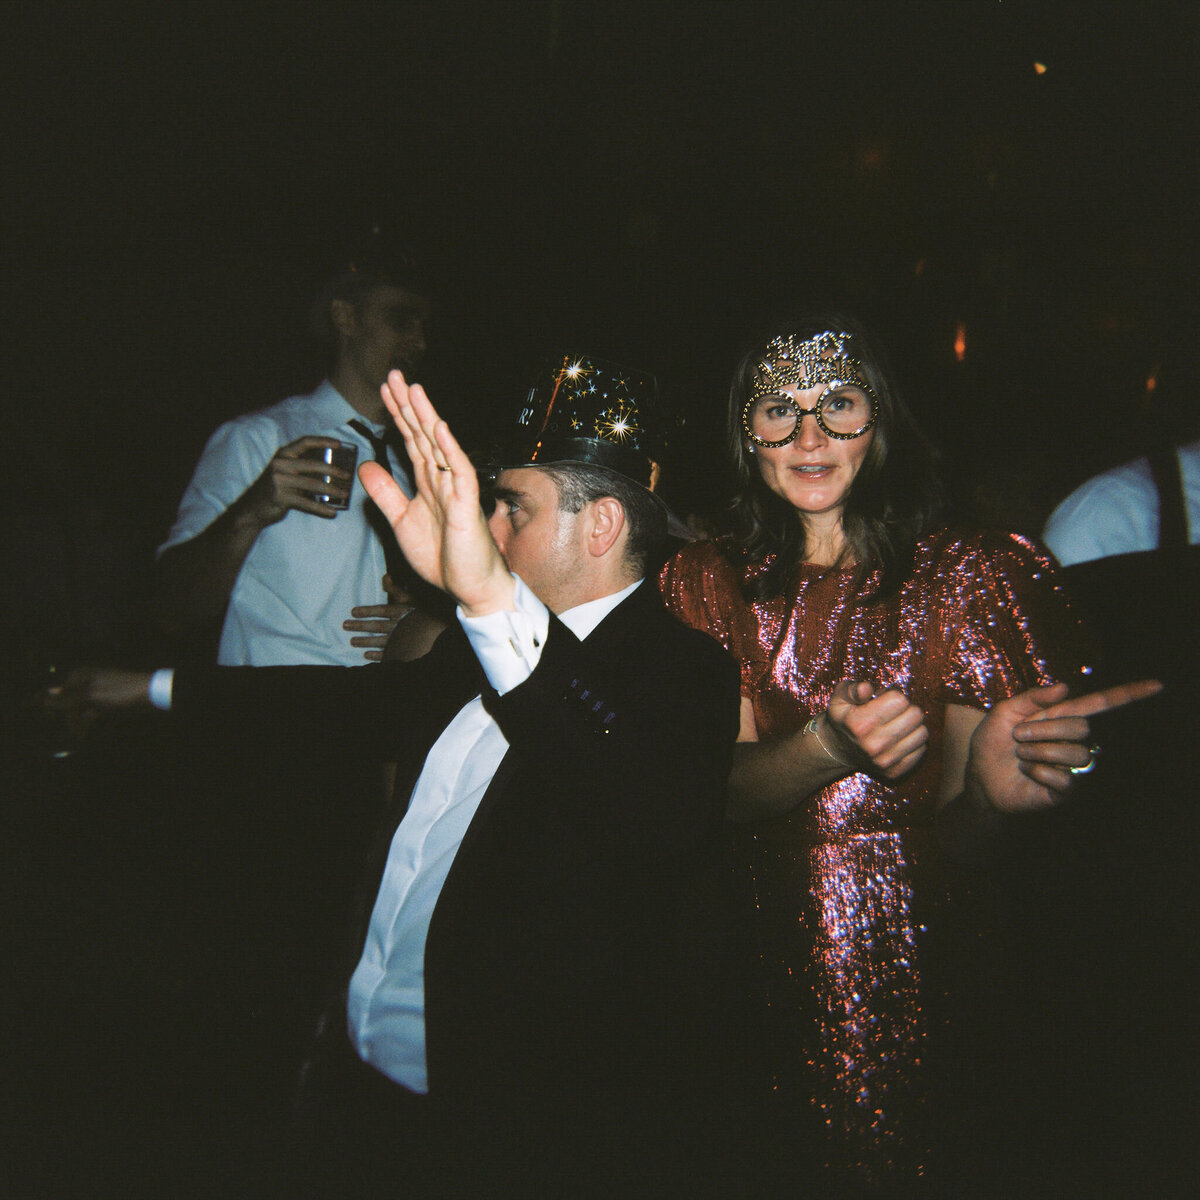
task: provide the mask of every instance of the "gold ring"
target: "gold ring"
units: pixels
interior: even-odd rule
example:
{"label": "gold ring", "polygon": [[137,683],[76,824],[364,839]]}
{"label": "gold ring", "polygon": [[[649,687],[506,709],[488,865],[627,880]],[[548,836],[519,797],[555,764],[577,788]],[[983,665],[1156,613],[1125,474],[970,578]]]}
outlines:
{"label": "gold ring", "polygon": [[447,465],[436,464],[438,471],[446,472],[451,471],[451,467]]}

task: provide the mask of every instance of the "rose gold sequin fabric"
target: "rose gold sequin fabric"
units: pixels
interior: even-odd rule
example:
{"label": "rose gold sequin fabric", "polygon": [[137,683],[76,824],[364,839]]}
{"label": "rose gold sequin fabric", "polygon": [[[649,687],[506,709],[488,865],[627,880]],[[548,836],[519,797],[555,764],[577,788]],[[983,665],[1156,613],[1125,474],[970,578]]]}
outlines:
{"label": "rose gold sequin fabric", "polygon": [[780,1033],[772,1045],[774,1089],[815,1105],[827,1136],[829,1162],[869,1180],[923,1171],[925,1152],[922,1113],[926,1097],[922,1068],[945,980],[931,978],[924,949],[941,900],[933,835],[947,704],[984,708],[1022,689],[1060,677],[1075,686],[1079,676],[1064,667],[1063,655],[1077,654],[1079,631],[1043,550],[1016,535],[939,532],[920,542],[913,571],[897,597],[877,606],[856,604],[853,572],[802,566],[783,594],[752,606],[742,598],[740,583],[766,564],[745,564],[722,543],[690,544],[663,569],[661,584],[667,605],[684,621],[717,637],[742,664],[742,693],[752,701],[760,740],[791,733],[826,707],[835,684],[846,677],[898,689],[923,708],[931,736],[921,765],[895,789],[859,773],[830,785],[785,817],[736,830],[735,854],[753,882],[766,996]]}

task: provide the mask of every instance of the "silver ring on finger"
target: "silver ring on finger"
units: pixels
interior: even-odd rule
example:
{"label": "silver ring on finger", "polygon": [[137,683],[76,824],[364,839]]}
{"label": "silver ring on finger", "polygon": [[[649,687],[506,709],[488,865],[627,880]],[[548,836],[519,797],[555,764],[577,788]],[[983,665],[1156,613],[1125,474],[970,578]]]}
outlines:
{"label": "silver ring on finger", "polygon": [[1098,757],[1102,751],[1098,744],[1093,744],[1088,747],[1089,755],[1089,759],[1088,763],[1082,766],[1068,768],[1069,772],[1074,776],[1091,774],[1096,768]]}

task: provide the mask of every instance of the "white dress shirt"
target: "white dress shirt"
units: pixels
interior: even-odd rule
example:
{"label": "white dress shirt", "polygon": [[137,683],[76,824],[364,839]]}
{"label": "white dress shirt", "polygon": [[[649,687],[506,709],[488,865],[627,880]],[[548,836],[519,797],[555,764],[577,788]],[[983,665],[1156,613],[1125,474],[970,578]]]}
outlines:
{"label": "white dress shirt", "polygon": [[[395,832],[371,917],[361,958],[351,979],[348,996],[348,1034],[362,1060],[417,1094],[428,1092],[425,1038],[424,951],[433,910],[464,834],[509,746],[500,729],[477,696],[461,709],[429,751],[405,816]],[[516,576],[515,610],[473,619],[458,616],[491,685],[502,695],[524,681],[538,664],[549,626],[549,611]],[[622,591],[560,613],[560,619],[581,641],[637,586],[637,582]]]}

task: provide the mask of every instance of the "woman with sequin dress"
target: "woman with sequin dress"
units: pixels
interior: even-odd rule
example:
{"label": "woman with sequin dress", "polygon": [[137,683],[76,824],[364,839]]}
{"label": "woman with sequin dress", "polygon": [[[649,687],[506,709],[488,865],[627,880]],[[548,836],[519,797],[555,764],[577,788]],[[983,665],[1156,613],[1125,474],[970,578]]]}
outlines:
{"label": "woman with sequin dress", "polygon": [[[742,722],[729,799],[739,863],[753,888],[757,946],[768,1015],[771,1109],[784,1128],[771,1150],[784,1163],[811,1153],[829,1190],[849,1196],[905,1194],[929,1169],[932,1065],[956,956],[943,945],[947,849],[967,858],[988,847],[1007,813],[1051,806],[1089,762],[1086,717],[1153,690],[1142,684],[1066,700],[1080,670],[1075,622],[1043,549],[1023,537],[955,532],[935,525],[936,491],[930,453],[861,327],[843,316],[824,314],[786,327],[743,359],[731,389],[729,446],[738,480],[733,537],[686,546],[662,571],[663,596],[679,617],[719,639],[742,664]],[[813,1179],[787,1178],[782,1193],[802,1195]]]}

